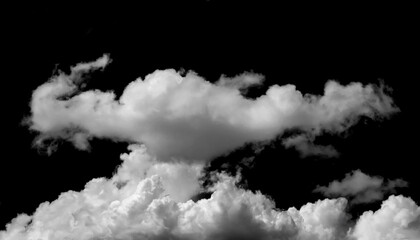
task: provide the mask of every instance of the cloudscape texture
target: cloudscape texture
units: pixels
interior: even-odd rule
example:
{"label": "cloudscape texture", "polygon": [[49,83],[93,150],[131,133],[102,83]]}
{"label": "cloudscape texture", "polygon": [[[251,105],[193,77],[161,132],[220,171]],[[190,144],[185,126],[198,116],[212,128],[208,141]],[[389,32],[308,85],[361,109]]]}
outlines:
{"label": "cloudscape texture", "polygon": [[[33,91],[31,103],[31,113],[26,122],[31,130],[39,133],[35,145],[52,149],[51,140],[71,141],[77,149],[88,149],[91,138],[103,138],[129,143],[128,152],[121,154],[121,164],[111,178],[95,178],[88,182],[83,190],[63,192],[55,201],[41,203],[33,214],[20,214],[7,225],[5,231],[0,232],[0,240],[60,240],[64,239],[85,240],[181,239],[208,240],[246,239],[337,240],[388,240],[420,238],[420,208],[411,198],[400,195],[392,195],[386,199],[376,195],[407,185],[403,180],[390,180],[386,182],[381,177],[372,177],[358,171],[317,190],[332,198],[322,199],[299,206],[291,206],[287,209],[278,209],[271,198],[258,191],[250,191],[238,184],[242,176],[240,172],[233,176],[223,172],[213,172],[214,185],[204,188],[199,179],[206,164],[214,158],[254,141],[269,141],[290,129],[299,129],[300,133],[284,140],[285,147],[295,147],[303,156],[312,155],[337,156],[338,152],[333,145],[318,146],[313,140],[324,133],[343,134],[363,116],[374,120],[386,118],[399,111],[382,86],[366,85],[354,82],[344,86],[334,81],[327,81],[322,96],[299,92],[294,85],[272,85],[265,94],[255,99],[247,99],[241,94],[250,86],[263,84],[263,76],[253,73],[245,73],[232,78],[223,77],[213,84],[193,72],[184,73],[173,70],[158,70],[127,85],[121,96],[98,90],[81,90],[84,76],[92,71],[104,69],[110,62],[109,56],[105,55],[95,61],[75,65],[68,74],[60,72]],[[356,220],[346,210],[351,201],[368,201],[383,200],[380,210],[365,212]],[[193,201],[192,197],[203,191],[211,191],[211,197]]]}

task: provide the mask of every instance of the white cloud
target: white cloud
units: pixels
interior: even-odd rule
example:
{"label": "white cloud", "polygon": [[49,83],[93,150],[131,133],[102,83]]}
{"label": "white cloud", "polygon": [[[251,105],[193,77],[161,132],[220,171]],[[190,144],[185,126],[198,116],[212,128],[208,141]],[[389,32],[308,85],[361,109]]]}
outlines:
{"label": "white cloud", "polygon": [[[116,236],[122,231],[126,231],[133,227],[140,225],[139,232],[142,228],[141,220],[151,221],[147,212],[153,201],[167,201],[164,199],[170,199],[171,204],[176,205],[188,200],[200,190],[199,178],[201,173],[202,165],[188,165],[184,163],[173,163],[157,162],[155,158],[147,154],[145,147],[137,145],[129,146],[130,153],[120,155],[123,162],[111,179],[100,178],[94,179],[87,183],[84,190],[79,192],[71,191],[62,193],[58,199],[50,203],[46,202],[40,205],[32,216],[20,215],[7,226],[7,231],[0,234],[0,240],[17,239],[58,239],[93,239],[97,237],[101,238],[110,232]],[[127,224],[133,220],[133,225]],[[146,224],[153,224],[152,221]]]}
{"label": "white cloud", "polygon": [[[333,240],[415,239],[419,237],[420,209],[411,199],[400,196],[392,196],[382,204],[382,208],[375,212],[366,212],[353,224],[346,212],[347,200],[343,198],[319,200],[313,203],[308,203],[298,209],[294,207],[284,210],[277,209],[273,201],[259,192],[253,192],[240,188],[236,184],[240,176],[232,177],[222,173],[216,175],[219,180],[209,189],[213,192],[210,198],[197,201],[187,200],[187,196],[191,196],[198,190],[193,187],[183,197],[181,201],[175,200],[170,189],[174,187],[171,182],[198,183],[197,174],[185,174],[185,172],[197,173],[195,166],[187,165],[180,167],[174,163],[164,163],[157,161],[148,154],[145,147],[132,145],[129,153],[121,156],[123,163],[112,179],[99,178],[91,180],[81,192],[71,191],[61,194],[57,201],[42,203],[32,216],[23,214],[14,219],[0,235],[0,240],[53,240],[72,239],[83,240],[116,239],[122,240],[135,239],[225,240],[230,239],[248,239]],[[124,185],[118,185],[122,181],[129,181]],[[176,189],[181,189],[179,184]]]}
{"label": "white cloud", "polygon": [[402,179],[390,180],[385,182],[382,177],[374,176],[373,177],[365,174],[359,170],[357,170],[345,175],[345,178],[340,181],[336,180],[332,182],[327,186],[318,186],[315,190],[316,192],[320,192],[329,197],[336,196],[343,196],[348,197],[352,199],[352,203],[366,203],[381,200],[383,199],[385,193],[394,192],[395,188],[402,187],[407,187],[408,183]]}
{"label": "white cloud", "polygon": [[98,69],[102,69],[108,65],[111,61],[108,54],[104,54],[103,56],[92,62],[82,63],[80,63],[75,66],[71,68],[72,73],[80,72],[84,72],[93,70]]}
{"label": "white cloud", "polygon": [[[83,149],[87,147],[88,139],[94,137],[141,143],[147,145],[150,152],[161,160],[168,160],[173,158],[191,161],[200,160],[205,161],[241,146],[247,142],[270,140],[289,128],[298,128],[305,132],[311,139],[325,131],[332,133],[342,132],[357,122],[360,116],[375,117],[385,117],[398,110],[390,97],[383,92],[382,88],[354,83],[344,86],[332,80],[326,83],[323,97],[309,94],[304,95],[296,89],[294,85],[272,85],[265,94],[254,100],[243,97],[239,91],[251,85],[261,84],[263,77],[257,74],[246,73],[230,79],[223,77],[215,84],[209,83],[192,71],[183,76],[174,70],[158,70],[142,79],[138,79],[130,83],[118,99],[113,92],[104,92],[97,90],[78,92],[78,83],[83,80],[81,73],[104,67],[110,59],[106,56],[92,63],[79,64],[72,68],[71,74],[67,75],[62,72],[34,90],[31,105],[31,114],[29,122],[32,129],[41,133],[37,141],[40,145],[47,139],[63,138],[74,142],[76,147]],[[297,148],[303,151],[336,153],[332,147],[321,148],[307,143]],[[295,141],[289,140],[287,146]]]}
{"label": "white cloud", "polygon": [[359,219],[352,234],[357,240],[415,240],[420,239],[420,208],[412,199],[401,196],[390,196],[387,200],[382,203],[382,207],[375,212],[369,211],[364,213]]}
{"label": "white cloud", "polygon": [[[255,193],[236,187],[239,176],[235,178],[222,174],[218,174],[219,181],[210,189],[214,191],[211,198],[194,202],[190,200],[175,201],[170,191],[172,182],[183,181],[179,178],[187,178],[186,182],[197,182],[197,175],[186,177],[183,169],[177,168],[174,163],[161,163],[154,161],[143,146],[130,146],[131,153],[122,155],[123,164],[112,179],[94,179],[88,183],[83,191],[79,192],[70,191],[62,194],[56,201],[41,204],[32,216],[20,215],[7,226],[7,231],[0,233],[0,240],[26,239],[48,240],[75,239],[81,240],[90,239],[231,239],[333,239],[337,236],[345,234],[342,228],[348,217],[344,211],[346,199],[325,200],[307,204],[299,209],[291,208],[286,211],[276,210],[273,201],[258,192]],[[167,171],[154,171],[150,169],[160,169],[159,165],[174,168]],[[118,187],[116,183],[122,181],[130,181],[126,184]],[[192,196],[193,190],[188,195]]]}
{"label": "white cloud", "polygon": [[131,151],[129,154],[122,154],[121,157],[123,164],[118,169],[117,174],[114,175],[112,180],[120,185],[121,184],[125,184],[129,185],[136,184],[145,177],[156,175],[160,176],[160,180],[163,184],[165,190],[165,194],[169,194],[174,201],[185,201],[191,198],[200,189],[200,185],[197,179],[200,177],[203,166],[202,164],[187,164],[183,162],[174,162],[172,163],[158,162],[156,158],[147,154],[145,146],[131,145],[127,148]]}

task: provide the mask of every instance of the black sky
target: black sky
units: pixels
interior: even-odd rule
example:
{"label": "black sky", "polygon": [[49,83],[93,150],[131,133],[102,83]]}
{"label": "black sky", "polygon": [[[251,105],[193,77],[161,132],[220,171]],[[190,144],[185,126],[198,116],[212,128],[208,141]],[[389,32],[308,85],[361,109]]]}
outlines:
{"label": "black sky", "polygon": [[[322,94],[326,80],[334,79],[344,84],[353,81],[378,83],[382,80],[393,89],[392,96],[401,112],[381,122],[364,120],[350,130],[348,136],[325,136],[320,141],[332,142],[341,154],[339,158],[331,159],[312,157],[301,159],[293,149],[284,150],[279,139],[256,156],[253,168],[243,170],[249,189],[258,189],[274,198],[279,208],[301,205],[322,197],[311,192],[317,184],[325,185],[353,170],[360,169],[366,173],[391,179],[401,178],[409,182],[409,188],[398,191],[420,203],[420,181],[417,164],[418,140],[417,96],[418,64],[416,16],[409,6],[344,4],[340,5],[275,5],[248,3],[228,4],[215,1],[197,1],[180,4],[159,3],[152,5],[130,6],[27,6],[11,7],[4,22],[3,67],[2,88],[3,118],[2,156],[1,160],[0,225],[7,223],[19,213],[32,213],[41,202],[54,200],[62,191],[81,190],[90,179],[103,176],[110,177],[119,163],[119,155],[126,150],[126,143],[116,143],[105,140],[93,140],[91,152],[80,152],[64,141],[57,152],[49,157],[31,146],[35,135],[21,122],[30,112],[29,103],[32,91],[51,77],[55,69],[67,71],[71,65],[96,59],[108,52],[113,62],[104,71],[92,74],[87,89],[115,90],[118,95],[128,83],[157,69],[175,68],[195,71],[209,81],[216,81],[222,74],[233,76],[248,70],[266,75],[265,85],[250,92],[250,96],[261,94],[272,84],[295,84],[300,92]],[[231,162],[231,171],[244,157],[256,155],[248,148],[217,159],[207,170],[221,169],[224,162]]]}

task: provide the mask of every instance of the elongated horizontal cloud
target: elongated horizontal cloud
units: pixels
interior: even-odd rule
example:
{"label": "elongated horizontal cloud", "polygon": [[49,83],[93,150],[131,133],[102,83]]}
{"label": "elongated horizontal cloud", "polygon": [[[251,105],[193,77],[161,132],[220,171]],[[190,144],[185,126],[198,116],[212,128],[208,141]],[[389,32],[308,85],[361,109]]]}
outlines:
{"label": "elongated horizontal cloud", "polygon": [[382,177],[376,176],[370,176],[365,174],[359,170],[357,170],[345,175],[345,178],[340,181],[336,180],[332,182],[327,186],[318,186],[315,190],[315,192],[320,192],[329,197],[333,197],[342,196],[347,197],[352,199],[352,203],[367,203],[375,201],[382,200],[385,193],[394,192],[396,188],[403,187],[407,187],[408,183],[401,179],[391,180],[385,181]]}
{"label": "elongated horizontal cloud", "polygon": [[313,143],[314,137],[309,137],[302,134],[298,135],[287,138],[283,141],[283,143],[286,148],[293,147],[297,149],[300,153],[302,157],[312,156],[314,155],[318,156],[331,157],[335,157],[339,156],[339,154],[336,149],[331,146],[332,145],[325,146],[321,145],[317,145]]}
{"label": "elongated horizontal cloud", "polygon": [[[123,162],[112,179],[101,178],[91,180],[81,192],[70,191],[62,194],[56,201],[41,204],[32,216],[23,214],[14,219],[0,235],[0,240],[51,240],[74,239],[83,240],[116,239],[122,240],[137,239],[223,240],[238,239],[272,240],[277,239],[304,240],[350,240],[418,239],[419,235],[420,209],[411,199],[400,196],[392,196],[382,204],[382,208],[375,212],[365,212],[354,225],[345,211],[347,202],[344,198],[320,200],[306,204],[298,209],[293,207],[286,210],[276,209],[273,201],[259,192],[253,192],[240,188],[236,184],[240,176],[232,177],[220,172],[216,177],[220,180],[210,189],[213,193],[210,198],[197,201],[185,200],[197,192],[199,166],[182,163],[161,163],[148,154],[145,146],[129,146],[130,153],[121,155]],[[170,189],[181,189],[185,187],[190,189],[180,194]]]}
{"label": "elongated horizontal cloud", "polygon": [[216,83],[216,85],[222,86],[229,87],[240,90],[250,88],[248,87],[260,85],[263,83],[264,77],[263,75],[252,73],[244,73],[239,75],[232,78],[229,78],[225,76],[222,76]]}
{"label": "elongated horizontal cloud", "polygon": [[[33,92],[29,122],[31,129],[38,131],[40,135],[37,142],[42,145],[44,140],[60,138],[72,141],[76,147],[83,149],[87,148],[88,140],[93,137],[140,143],[146,145],[151,153],[160,160],[181,159],[185,161],[205,161],[239,147],[248,142],[271,140],[287,129],[298,128],[305,132],[311,139],[325,131],[332,133],[339,133],[356,123],[361,115],[373,118],[386,116],[398,110],[389,96],[384,93],[383,88],[372,85],[364,86],[360,83],[354,83],[344,86],[332,80],[326,83],[323,97],[309,94],[304,95],[296,89],[294,85],[272,85],[265,94],[255,99],[247,99],[239,92],[250,85],[262,83],[262,76],[250,73],[243,74],[231,79],[224,77],[214,84],[208,82],[193,72],[189,72],[184,76],[172,69],[156,71],[142,79],[138,79],[130,83],[119,98],[112,92],[93,90],[80,92],[79,84],[83,79],[83,73],[104,67],[110,61],[106,55],[96,61],[76,65],[68,76],[62,72],[40,86]],[[303,151],[318,149],[312,145],[311,148],[296,148]],[[300,141],[289,141],[287,145],[298,144]],[[334,154],[332,147],[327,150]]]}

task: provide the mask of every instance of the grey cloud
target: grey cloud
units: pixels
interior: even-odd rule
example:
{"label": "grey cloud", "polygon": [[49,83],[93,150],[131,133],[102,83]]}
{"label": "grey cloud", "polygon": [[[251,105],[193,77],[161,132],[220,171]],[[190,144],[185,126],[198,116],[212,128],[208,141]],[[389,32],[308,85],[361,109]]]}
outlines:
{"label": "grey cloud", "polygon": [[312,156],[317,155],[315,156],[332,157],[338,157],[339,155],[338,151],[332,146],[330,145],[325,146],[321,145],[317,145],[313,143],[314,139],[314,136],[310,137],[303,135],[299,135],[291,137],[290,137],[283,140],[283,144],[286,148],[290,148],[293,147],[300,153],[302,157]]}
{"label": "grey cloud", "polygon": [[241,74],[231,78],[229,78],[223,75],[221,77],[216,83],[216,85],[242,90],[246,90],[248,88],[252,86],[255,86],[263,84],[264,78],[264,76],[260,74],[252,73],[243,73]]}
{"label": "grey cloud", "polygon": [[382,177],[376,176],[370,176],[365,174],[359,170],[357,170],[345,175],[345,178],[340,181],[336,180],[332,182],[327,186],[319,186],[313,191],[322,193],[326,196],[331,197],[344,196],[352,199],[352,203],[367,203],[375,201],[382,200],[385,193],[394,193],[396,188],[407,187],[408,183],[401,179],[391,180],[385,181]]}

